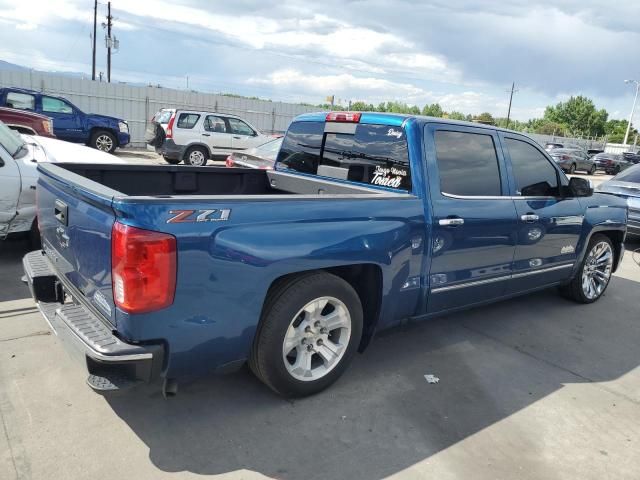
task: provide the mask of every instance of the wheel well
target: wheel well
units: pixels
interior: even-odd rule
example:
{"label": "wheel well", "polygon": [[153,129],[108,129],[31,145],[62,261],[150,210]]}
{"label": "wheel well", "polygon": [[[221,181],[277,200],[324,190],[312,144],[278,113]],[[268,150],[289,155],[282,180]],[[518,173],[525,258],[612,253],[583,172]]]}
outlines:
{"label": "wheel well", "polygon": [[619,265],[621,255],[622,251],[622,245],[624,238],[624,232],[619,231],[615,230],[610,230],[606,231],[599,231],[593,234],[601,234],[607,236],[613,245],[614,251],[614,266],[613,271],[616,271]]}
{"label": "wheel well", "polygon": [[189,151],[194,148],[198,147],[204,149],[207,154],[209,159],[210,157],[211,159],[211,151],[210,151],[208,146],[204,144],[198,143],[188,145],[184,150],[184,153],[183,158],[186,158]]}
{"label": "wheel well", "polygon": [[90,130],[89,138],[89,142],[90,142],[95,134],[101,131],[107,132],[112,134],[115,138],[116,146],[119,146],[119,140],[117,132],[109,128],[105,127],[92,127]]}
{"label": "wheel well", "polygon": [[363,332],[358,351],[362,352],[368,345],[373,336],[379,319],[382,296],[382,272],[379,266],[372,264],[357,264],[352,265],[333,267],[310,271],[297,272],[277,278],[269,287],[263,308],[266,306],[268,298],[293,279],[312,273],[325,271],[341,278],[351,285],[359,296],[363,310]]}

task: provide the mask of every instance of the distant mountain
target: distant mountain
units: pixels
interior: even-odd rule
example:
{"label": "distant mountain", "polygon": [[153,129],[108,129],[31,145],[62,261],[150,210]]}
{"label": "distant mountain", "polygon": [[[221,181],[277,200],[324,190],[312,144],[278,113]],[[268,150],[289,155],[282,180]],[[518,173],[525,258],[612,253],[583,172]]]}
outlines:
{"label": "distant mountain", "polygon": [[0,70],[10,70],[15,71],[17,70],[22,71],[29,70],[28,68],[8,62],[1,60],[0,61]]}

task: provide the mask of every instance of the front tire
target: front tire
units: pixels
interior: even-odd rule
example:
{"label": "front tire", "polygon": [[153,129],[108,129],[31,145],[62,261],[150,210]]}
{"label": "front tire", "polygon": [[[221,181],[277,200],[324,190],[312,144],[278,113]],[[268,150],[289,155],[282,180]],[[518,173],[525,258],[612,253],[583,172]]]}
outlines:
{"label": "front tire", "polygon": [[569,172],[567,173],[571,174],[575,173],[576,169],[576,165],[574,164],[572,164],[569,169]]}
{"label": "front tire", "polygon": [[613,246],[610,240],[607,236],[600,234],[594,234],[590,240],[582,263],[576,275],[568,285],[561,287],[561,293],[566,297],[579,303],[592,303],[598,300],[604,293],[610,282],[613,267],[614,253]]}
{"label": "front tire", "polygon": [[184,162],[189,165],[194,166],[202,166],[206,165],[208,158],[208,153],[203,147],[199,147],[195,146],[188,149],[185,153]]}
{"label": "front tire", "polygon": [[594,175],[596,172],[596,167],[594,164],[588,172],[588,175]]}
{"label": "front tire", "polygon": [[347,368],[357,349],[362,335],[363,316],[361,303],[357,293],[349,283],[337,276],[324,272],[305,274],[288,281],[273,290],[266,300],[259,328],[256,334],[249,364],[255,375],[274,391],[286,397],[303,397],[322,391],[337,380]]}
{"label": "front tire", "polygon": [[117,146],[117,140],[114,134],[108,131],[104,130],[99,130],[94,132],[90,140],[89,146],[100,151],[107,153],[113,153]]}

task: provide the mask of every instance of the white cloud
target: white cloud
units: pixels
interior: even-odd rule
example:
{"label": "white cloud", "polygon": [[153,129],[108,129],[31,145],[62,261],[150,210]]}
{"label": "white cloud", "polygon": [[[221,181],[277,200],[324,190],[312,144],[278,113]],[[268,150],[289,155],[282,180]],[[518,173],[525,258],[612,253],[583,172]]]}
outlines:
{"label": "white cloud", "polygon": [[29,22],[29,23],[16,24],[15,27],[18,30],[29,31],[34,30],[38,28],[38,24]]}

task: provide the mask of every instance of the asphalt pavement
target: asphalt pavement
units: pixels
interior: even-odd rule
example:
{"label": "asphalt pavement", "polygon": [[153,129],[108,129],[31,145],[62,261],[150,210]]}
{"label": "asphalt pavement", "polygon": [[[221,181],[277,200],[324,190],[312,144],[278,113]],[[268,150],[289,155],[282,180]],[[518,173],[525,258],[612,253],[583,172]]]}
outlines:
{"label": "asphalt pavement", "polygon": [[[561,298],[552,290],[402,328],[380,336],[332,388],[311,398],[289,401],[276,396],[245,369],[231,375],[207,377],[181,386],[178,396],[165,400],[154,387],[111,398],[95,395],[86,384],[84,370],[65,352],[36,309],[21,281],[21,256],[29,250],[21,240],[0,243],[0,479],[95,480],[120,478],[142,480],[207,478],[342,479],[524,479],[637,480],[640,476],[640,324],[638,314],[640,270],[629,251],[603,299],[592,305],[579,305]],[[427,383],[425,375],[437,375],[439,383]]]}

